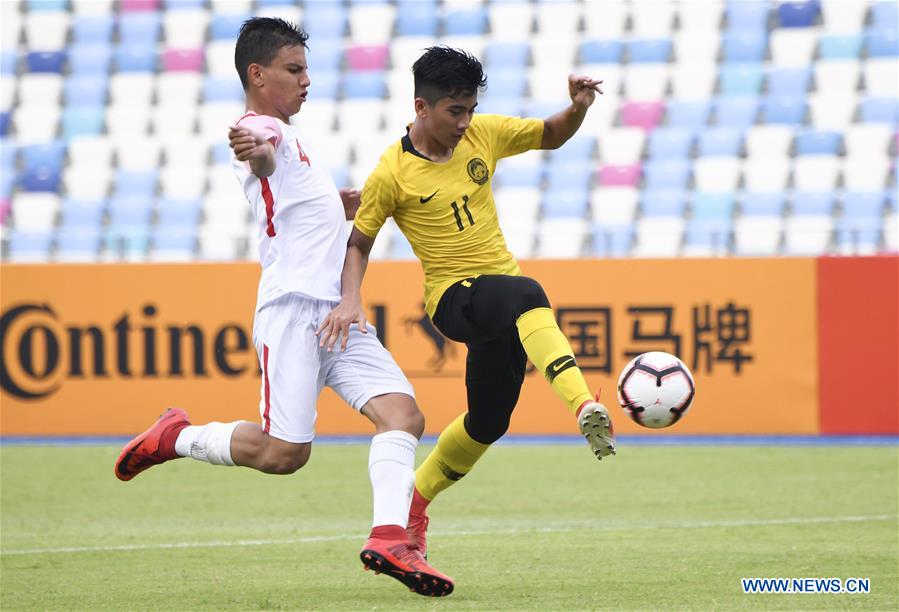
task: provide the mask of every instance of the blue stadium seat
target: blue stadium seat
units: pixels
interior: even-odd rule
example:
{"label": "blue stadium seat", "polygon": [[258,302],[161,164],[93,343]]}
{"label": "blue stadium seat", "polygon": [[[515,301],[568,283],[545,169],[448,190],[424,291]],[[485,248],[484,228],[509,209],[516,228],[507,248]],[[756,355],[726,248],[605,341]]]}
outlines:
{"label": "blue stadium seat", "polygon": [[870,10],[871,18],[871,22],[874,27],[880,29],[891,29],[895,30],[899,21],[899,5],[893,0],[881,0],[872,4]]}
{"label": "blue stadium seat", "polygon": [[628,61],[632,63],[663,63],[667,62],[671,54],[672,46],[671,40],[667,39],[647,39],[643,40],[632,40],[627,43],[627,49]]}
{"label": "blue stadium seat", "polygon": [[580,64],[608,63],[620,63],[622,56],[624,47],[622,42],[617,40],[586,40],[580,44]]}
{"label": "blue stadium seat", "polygon": [[670,127],[668,128],[659,128],[652,131],[650,135],[648,149],[649,157],[657,159],[664,158],[688,158],[694,138],[694,129],[677,127]]}
{"label": "blue stadium seat", "polygon": [[68,0],[27,0],[26,4],[29,12],[50,11],[66,11],[70,9]]}
{"label": "blue stadium seat", "polygon": [[105,74],[94,73],[96,74],[78,74],[68,77],[64,84],[65,100],[66,106],[101,106],[105,104],[108,90],[108,79]]}
{"label": "blue stadium seat", "polygon": [[336,71],[315,72],[311,82],[310,91],[310,95],[311,99],[324,100],[324,99],[335,100],[338,96],[340,80],[340,72]]}
{"label": "blue stadium seat", "polygon": [[86,227],[66,228],[58,230],[56,235],[57,249],[58,255],[62,258],[83,254],[98,254],[101,243],[101,228],[99,226],[90,228]]}
{"label": "blue stadium seat", "polygon": [[7,49],[0,51],[0,73],[7,75],[15,75],[17,71],[19,55],[15,49],[12,50]]}
{"label": "blue stadium seat", "polygon": [[334,182],[338,189],[351,186],[350,181],[350,172],[348,168],[344,167],[338,167],[334,168],[331,168],[331,174]]}
{"label": "blue stadium seat", "polygon": [[60,142],[47,143],[22,146],[20,150],[20,155],[23,171],[35,171],[42,168],[51,170],[59,173],[63,167],[66,150],[64,143]]}
{"label": "blue stadium seat", "polygon": [[855,59],[860,58],[863,40],[861,35],[853,34],[824,34],[819,39],[819,46],[818,51],[821,59]]}
{"label": "blue stadium seat", "polygon": [[836,235],[837,250],[850,252],[859,251],[877,252],[880,246],[880,237],[882,230],[882,219],[879,215],[871,217],[844,217],[837,220]]}
{"label": "blue stadium seat", "polygon": [[397,5],[396,20],[396,31],[399,36],[437,36],[438,8],[436,2],[409,0],[400,0]]}
{"label": "blue stadium seat", "polygon": [[818,0],[810,0],[802,2],[782,2],[778,8],[778,12],[780,27],[789,28],[809,27],[813,25],[817,16],[820,11],[820,5]]}
{"label": "blue stadium seat", "polygon": [[682,217],[686,206],[687,197],[685,191],[678,189],[649,189],[643,192],[641,200],[641,210],[644,216],[651,216]]}
{"label": "blue stadium seat", "polygon": [[387,89],[384,72],[375,71],[350,71],[343,74],[343,92],[345,97],[350,99],[357,98],[382,98],[387,94]]}
{"label": "blue stadium seat", "polygon": [[115,196],[130,196],[134,198],[149,199],[156,193],[158,178],[158,172],[155,170],[132,170],[120,169],[116,172],[115,185]]}
{"label": "blue stadium seat", "polygon": [[531,117],[541,118],[541,119],[552,116],[562,110],[562,106],[557,102],[543,102],[533,100],[529,101],[526,101],[526,112],[524,116]]}
{"label": "blue stadium seat", "polygon": [[209,25],[209,33],[211,40],[236,40],[243,22],[250,18],[252,15],[248,13],[231,13],[227,14],[213,13]]}
{"label": "blue stadium seat", "polygon": [[111,13],[106,15],[75,15],[71,24],[71,31],[73,42],[77,44],[88,43],[86,44],[108,43],[111,38],[113,29],[115,22]]}
{"label": "blue stadium seat", "polygon": [[26,169],[19,174],[19,186],[23,191],[32,192],[58,192],[61,180],[61,172],[59,168],[53,168],[46,166],[36,167],[38,168]]}
{"label": "blue stadium seat", "polygon": [[119,39],[131,45],[147,47],[155,45],[159,37],[161,26],[161,20],[159,12],[144,11],[123,13],[119,17]]}
{"label": "blue stadium seat", "polygon": [[869,98],[862,100],[859,106],[859,115],[862,122],[869,123],[886,123],[895,125],[899,116],[899,102],[894,98]]}
{"label": "blue stadium seat", "polygon": [[165,0],[165,7],[167,11],[191,9],[203,9],[207,3],[206,0]]}
{"label": "blue stadium seat", "polygon": [[730,246],[733,227],[733,221],[729,218],[711,219],[701,219],[693,218],[688,221],[685,229],[684,242],[685,249],[696,248],[704,248],[719,251],[726,252]]}
{"label": "blue stadium seat", "polygon": [[158,251],[174,251],[191,253],[195,250],[197,243],[197,230],[196,226],[188,227],[157,226],[152,233],[152,239],[153,247]]}
{"label": "blue stadium seat", "polygon": [[728,30],[766,31],[769,17],[769,3],[765,0],[728,0],[726,7],[727,23]]}
{"label": "blue stadium seat", "polygon": [[327,39],[313,42],[307,52],[307,60],[309,62],[313,80],[319,72],[329,71],[333,72],[339,70],[343,62],[344,48],[341,39]]}
{"label": "blue stadium seat", "polygon": [[459,9],[454,9],[451,6],[444,16],[443,23],[445,34],[450,36],[459,35],[478,35],[485,34],[487,30],[487,10],[482,6],[475,6],[471,8]]}
{"label": "blue stadium seat", "polygon": [[134,44],[129,41],[116,49],[114,54],[116,69],[121,72],[156,72],[157,56],[155,44],[150,45]]}
{"label": "blue stadium seat", "polygon": [[667,122],[670,127],[679,127],[697,129],[705,126],[708,122],[711,109],[711,104],[707,101],[679,100],[672,100],[667,101]]}
{"label": "blue stadium seat", "polygon": [[17,163],[18,155],[18,148],[13,139],[3,139],[0,143],[0,165],[2,165],[3,171],[6,172],[14,169]]}
{"label": "blue stadium seat", "polygon": [[555,189],[544,191],[541,207],[544,218],[584,218],[588,212],[589,204],[589,195],[587,189],[572,189]]}
{"label": "blue stadium seat", "polygon": [[98,73],[105,74],[109,72],[112,56],[112,47],[107,44],[84,43],[83,44],[78,43],[70,47],[68,52],[70,69],[73,75]]}
{"label": "blue stadium seat", "polygon": [[542,179],[541,166],[520,166],[516,165],[503,167],[502,172],[497,173],[495,177],[496,186],[504,188],[521,187],[535,188],[539,187]]}
{"label": "blue stadium seat", "polygon": [[832,193],[828,192],[795,192],[792,198],[792,213],[795,215],[814,215],[818,216],[831,215],[834,207],[834,197]]}
{"label": "blue stadium seat", "polygon": [[720,73],[720,92],[725,95],[756,95],[760,93],[764,74],[762,63],[740,63],[738,64],[723,64]]}
{"label": "blue stadium seat", "polygon": [[794,145],[797,155],[814,155],[818,154],[827,155],[838,155],[842,144],[842,134],[837,132],[821,132],[810,130],[799,133],[796,137]]}
{"label": "blue stadium seat", "polygon": [[714,193],[694,192],[691,203],[692,219],[708,221],[721,220],[731,220],[733,216],[735,205],[735,199],[733,194],[727,193]]}
{"label": "blue stadium seat", "polygon": [[889,210],[894,213],[899,214],[899,191],[895,188],[896,182],[899,179],[894,172],[894,188],[886,190],[886,197]]}
{"label": "blue stadium seat", "polygon": [[896,57],[899,53],[899,40],[897,36],[896,24],[894,24],[894,29],[890,30],[879,29],[869,30],[866,36],[867,42],[867,51],[869,57]]}
{"label": "blue stadium seat", "polygon": [[211,145],[212,157],[212,162],[214,165],[218,165],[222,164],[229,165],[231,164],[231,157],[230,148],[227,143],[214,143]]}
{"label": "blue stadium seat", "polygon": [[194,227],[198,223],[202,207],[202,201],[198,199],[184,199],[162,198],[157,202],[157,224],[168,226],[186,226]]}
{"label": "blue stadium seat", "polygon": [[404,235],[400,231],[396,231],[391,235],[390,256],[392,259],[403,260],[411,260],[417,258],[410,244]]}
{"label": "blue stadium seat", "polygon": [[527,74],[522,68],[508,70],[508,69],[491,70],[488,77],[487,87],[483,97],[487,98],[497,97],[504,98],[519,98],[523,96],[527,87]]}
{"label": "blue stadium seat", "polygon": [[[210,75],[205,77],[203,87],[203,102],[232,101],[242,101],[245,96],[241,83],[238,79],[231,77],[218,77]],[[315,94],[318,95],[318,84],[317,80],[312,83],[315,87]]]}
{"label": "blue stadium seat", "polygon": [[494,69],[509,70],[517,69],[520,70],[527,66],[530,54],[530,46],[527,42],[495,41],[486,45],[484,51],[484,58],[487,68],[491,70],[491,76]]}
{"label": "blue stadium seat", "polygon": [[0,175],[0,198],[7,199],[11,196],[13,188],[17,182],[19,177],[18,176],[14,169],[3,168],[3,172]]}
{"label": "blue stadium seat", "polygon": [[598,257],[628,257],[634,238],[634,230],[632,226],[606,226],[599,224],[594,224],[591,231],[592,241],[592,253]]}
{"label": "blue stadium seat", "polygon": [[881,217],[884,207],[884,193],[879,191],[867,192],[852,191],[844,193],[842,200],[843,217]]}
{"label": "blue stadium seat", "polygon": [[100,228],[105,210],[105,201],[101,199],[65,199],[61,208],[62,218],[62,225],[65,227],[93,227]]}
{"label": "blue stadium seat", "polygon": [[590,134],[577,134],[559,148],[554,150],[549,150],[549,158],[551,163],[562,162],[560,161],[581,162],[591,160],[594,156],[597,141],[596,137]]}
{"label": "blue stadium seat", "polygon": [[479,104],[476,111],[480,114],[497,114],[509,116],[521,116],[522,110],[524,106],[524,101],[522,97],[502,97],[498,96],[486,96],[479,99]]}
{"label": "blue stadium seat", "polygon": [[152,210],[152,196],[148,197],[143,197],[135,195],[120,195],[112,198],[109,203],[110,225],[114,227],[137,227],[146,228],[151,216]]}
{"label": "blue stadium seat", "polygon": [[303,26],[316,37],[322,39],[340,39],[343,35],[346,28],[347,16],[345,8],[339,3],[330,3],[314,2],[305,4],[303,18]]}
{"label": "blue stadium seat", "polygon": [[587,190],[596,169],[595,164],[591,161],[575,161],[566,159],[546,166],[547,190],[554,191],[581,190]]}
{"label": "blue stadium seat", "polygon": [[758,63],[764,61],[767,47],[767,36],[765,30],[741,30],[739,31],[727,31],[723,36],[723,56],[724,62],[743,62]]}
{"label": "blue stadium seat", "polygon": [[0,112],[0,137],[6,137],[9,133],[9,128],[11,120],[11,113],[8,111]]}
{"label": "blue stadium seat", "polygon": [[774,68],[769,72],[768,77],[767,87],[769,95],[782,96],[805,96],[811,81],[811,69],[806,67],[796,68]]}
{"label": "blue stadium seat", "polygon": [[146,225],[137,225],[135,226],[107,226],[105,231],[104,244],[106,249],[120,257],[126,257],[131,254],[141,255],[146,253],[149,245],[149,231]]}
{"label": "blue stadium seat", "polygon": [[805,99],[799,99],[789,96],[770,96],[763,101],[762,117],[765,123],[776,124],[798,125],[802,123],[806,112],[806,103]]}
{"label": "blue stadium seat", "polygon": [[69,140],[76,137],[98,135],[102,133],[104,125],[106,108],[99,105],[97,106],[80,106],[68,107],[63,110],[62,117],[62,134],[64,139]]}
{"label": "blue stadium seat", "polygon": [[743,130],[739,128],[725,127],[709,128],[699,133],[698,152],[699,156],[718,156],[739,157],[743,144]]}
{"label": "blue stadium seat", "polygon": [[22,258],[33,258],[46,257],[50,251],[53,235],[49,232],[31,232],[25,231],[13,230],[8,233],[9,241],[9,255],[12,260],[16,260]]}
{"label": "blue stadium seat", "polygon": [[728,126],[745,128],[754,123],[758,113],[759,101],[757,97],[721,97],[716,102],[716,124],[720,126]]}
{"label": "blue stadium seat", "polygon": [[26,67],[29,72],[37,72],[62,73],[64,69],[66,60],[66,51],[33,51],[26,54]]}
{"label": "blue stadium seat", "polygon": [[685,160],[664,159],[666,160],[651,160],[644,164],[644,171],[645,189],[686,189],[691,173],[691,163]]}
{"label": "blue stadium seat", "polygon": [[781,192],[769,193],[761,193],[749,192],[744,194],[741,204],[741,211],[744,216],[779,216],[783,214],[784,206],[784,196]]}

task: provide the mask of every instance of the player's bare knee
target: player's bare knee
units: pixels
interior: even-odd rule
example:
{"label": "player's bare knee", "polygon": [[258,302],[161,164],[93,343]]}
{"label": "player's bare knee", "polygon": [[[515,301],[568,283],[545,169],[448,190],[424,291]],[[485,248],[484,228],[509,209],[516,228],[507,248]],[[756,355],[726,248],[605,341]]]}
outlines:
{"label": "player's bare knee", "polygon": [[375,425],[378,431],[389,431],[398,430],[405,431],[417,437],[421,436],[424,430],[425,419],[412,396],[400,393],[391,393],[373,398],[363,407],[362,411]]}
{"label": "player's bare knee", "polygon": [[304,443],[302,444],[293,444],[288,447],[282,446],[276,449],[270,449],[272,452],[267,453],[262,466],[262,471],[270,474],[285,475],[293,474],[305,465],[309,460],[311,453],[311,443]]}

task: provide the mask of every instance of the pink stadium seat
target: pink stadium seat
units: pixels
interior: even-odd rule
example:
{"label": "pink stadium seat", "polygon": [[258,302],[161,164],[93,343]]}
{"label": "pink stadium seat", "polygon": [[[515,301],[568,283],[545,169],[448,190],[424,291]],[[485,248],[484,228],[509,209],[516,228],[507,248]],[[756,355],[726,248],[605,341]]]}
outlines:
{"label": "pink stadium seat", "polygon": [[202,72],[204,63],[204,51],[201,47],[200,49],[167,49],[163,55],[163,64],[166,71],[175,71]]}
{"label": "pink stadium seat", "polygon": [[120,5],[120,11],[125,12],[150,11],[154,11],[159,9],[160,0],[121,0]]}
{"label": "pink stadium seat", "polygon": [[11,205],[11,201],[5,198],[0,201],[0,224],[5,223],[7,217],[10,211]]}
{"label": "pink stadium seat", "polygon": [[599,184],[604,187],[611,186],[623,186],[638,187],[641,179],[642,167],[638,164],[632,165],[606,165],[601,167],[599,171]]}
{"label": "pink stadium seat", "polygon": [[625,102],[620,108],[622,124],[626,126],[637,127],[647,130],[652,130],[660,123],[664,112],[664,102]]}
{"label": "pink stadium seat", "polygon": [[351,70],[363,71],[368,70],[376,70],[381,71],[386,69],[389,52],[387,45],[357,45],[349,48],[346,53],[348,63]]}

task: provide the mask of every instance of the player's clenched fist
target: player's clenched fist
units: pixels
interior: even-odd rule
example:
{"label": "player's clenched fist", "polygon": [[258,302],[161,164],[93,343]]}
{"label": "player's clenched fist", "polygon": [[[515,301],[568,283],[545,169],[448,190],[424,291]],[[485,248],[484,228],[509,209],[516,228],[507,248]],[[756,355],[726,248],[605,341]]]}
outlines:
{"label": "player's clenched fist", "polygon": [[230,126],[229,133],[229,145],[235,153],[236,158],[240,161],[248,161],[252,159],[260,159],[266,156],[271,145],[260,133],[246,127]]}

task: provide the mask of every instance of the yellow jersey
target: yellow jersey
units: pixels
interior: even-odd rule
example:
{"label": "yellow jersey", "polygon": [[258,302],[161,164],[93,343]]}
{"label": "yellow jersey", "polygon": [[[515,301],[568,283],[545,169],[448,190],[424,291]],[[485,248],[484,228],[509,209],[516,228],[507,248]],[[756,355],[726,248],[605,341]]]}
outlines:
{"label": "yellow jersey", "polygon": [[543,134],[543,120],[476,113],[449,161],[442,163],[432,162],[414,149],[408,134],[387,148],[364,187],[354,225],[363,234],[374,239],[388,216],[392,216],[421,262],[425,278],[425,310],[432,317],[445,290],[460,279],[486,274],[521,275],[518,263],[508,249],[501,231],[492,190],[492,182],[497,160],[540,147]]}

